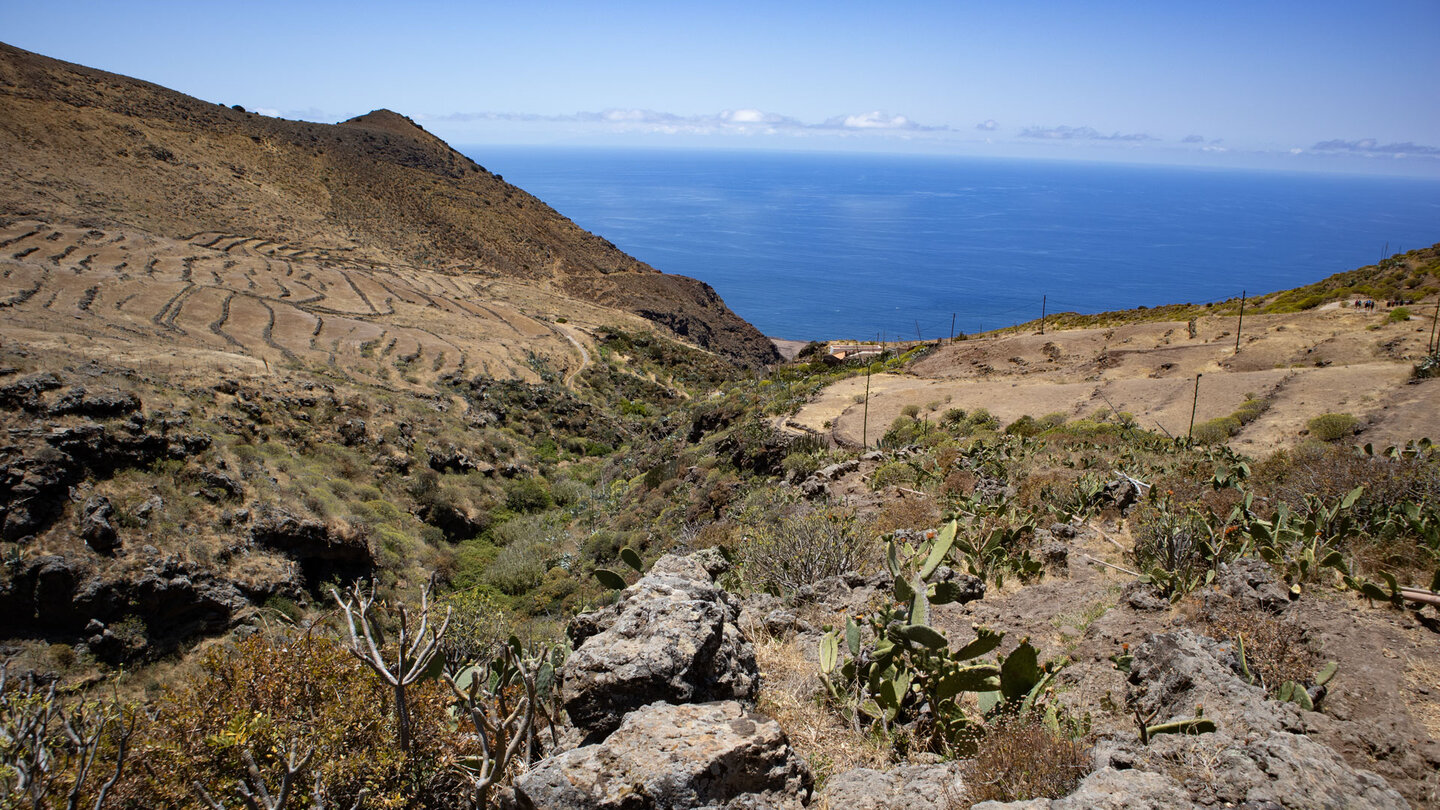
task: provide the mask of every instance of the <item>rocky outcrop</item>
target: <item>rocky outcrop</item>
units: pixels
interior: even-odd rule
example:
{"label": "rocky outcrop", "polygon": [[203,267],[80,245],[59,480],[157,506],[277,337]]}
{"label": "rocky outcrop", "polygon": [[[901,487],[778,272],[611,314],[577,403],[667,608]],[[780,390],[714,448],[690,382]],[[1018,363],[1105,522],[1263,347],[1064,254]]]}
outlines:
{"label": "rocky outcrop", "polygon": [[72,388],[62,397],[47,409],[50,416],[73,415],[82,415],[94,418],[108,418],[121,416],[139,411],[141,407],[141,400],[131,392],[113,391],[91,392],[82,386],[77,385]]}
{"label": "rocky outcrop", "polygon": [[1093,808],[1154,808],[1242,807],[1257,810],[1329,810],[1333,808],[1396,810],[1410,805],[1376,773],[1350,766],[1335,751],[1303,734],[1304,714],[1293,704],[1274,701],[1237,674],[1235,658],[1227,646],[1187,630],[1153,635],[1135,649],[1131,669],[1131,698],[1141,713],[1157,722],[1193,717],[1198,705],[1217,725],[1216,731],[1199,735],[1156,734],[1144,747],[1132,739],[1106,739],[1097,744],[1093,755],[1098,768],[1068,797],[1007,803],[989,802],[976,805],[977,810],[1078,810]]}
{"label": "rocky outcrop", "polygon": [[809,801],[813,780],[806,763],[797,756],[777,723],[752,711],[759,680],[752,646],[736,625],[740,608],[733,597],[716,587],[713,579],[729,567],[714,548],[686,556],[667,556],[656,562],[649,573],[622,593],[616,605],[577,617],[568,629],[576,648],[562,670],[562,697],[566,711],[588,743],[536,763],[500,797],[500,806],[542,810],[620,808],[800,809]]}
{"label": "rocky outcrop", "polygon": [[1221,604],[1232,604],[1243,610],[1261,610],[1271,613],[1278,613],[1290,604],[1291,597],[1286,588],[1277,581],[1269,564],[1258,558],[1245,557],[1219,565],[1216,583],[1219,591],[1207,591],[1203,596],[1207,611],[1212,610]]}
{"label": "rocky outcrop", "polygon": [[852,810],[949,810],[963,795],[963,784],[958,763],[951,762],[935,764],[906,764],[887,771],[858,768],[831,777],[818,797],[831,807]]}
{"label": "rocky outcrop", "polygon": [[64,383],[58,376],[50,372],[44,372],[26,376],[13,382],[0,386],[0,407],[11,409],[21,409],[29,411],[40,411],[43,407],[41,397],[46,392],[63,387]]}
{"label": "rocky outcrop", "polygon": [[[117,662],[142,654],[165,653],[195,634],[219,632],[229,628],[251,603],[234,585],[199,567],[172,559],[158,559],[132,574],[109,575],[96,572],[60,556],[50,555],[33,559],[14,569],[0,586],[0,612],[14,631],[58,634],[88,645],[93,653],[104,661]],[[139,619],[139,626],[132,625],[121,635],[111,631],[115,625],[128,619]]]}
{"label": "rocky outcrop", "polygon": [[[46,425],[22,434],[23,442],[0,450],[0,539],[12,541],[44,531],[59,516],[71,486],[88,477],[109,477],[119,470],[144,467],[163,459],[185,459],[207,448],[211,440],[207,435],[184,432],[185,420],[147,420],[141,413],[132,413],[127,420],[105,424],[87,422],[63,427]],[[19,386],[24,380],[7,387]]]}
{"label": "rocky outcrop", "polygon": [[780,727],[771,719],[751,713],[735,700],[675,706],[661,701],[628,713],[620,727],[600,744],[584,746],[540,762],[517,780],[513,795],[505,805],[538,810],[617,810],[633,808],[803,808],[813,781],[806,764],[794,753]]}
{"label": "rocky outcrop", "polygon": [[562,696],[565,710],[577,728],[594,738],[602,737],[620,725],[626,714],[654,702],[689,703],[722,700],[753,700],[759,687],[759,675],[752,646],[738,628],[739,605],[735,598],[716,586],[713,579],[728,566],[714,549],[683,557],[663,557],[644,578],[624,591],[615,605],[576,617],[568,631],[576,650],[565,663]]}
{"label": "rocky outcrop", "polygon": [[[1134,770],[1121,770],[1105,767],[1089,775],[1073,793],[1061,799],[1038,799],[1005,803],[989,801],[974,805],[973,810],[1183,810],[1196,807],[1187,794],[1173,779],[1158,773]],[[1250,810],[1267,810],[1263,805],[1245,805]]]}
{"label": "rocky outcrop", "polygon": [[255,517],[251,527],[251,540],[258,545],[279,552],[299,563],[307,585],[313,588],[327,580],[335,578],[350,580],[369,574],[375,563],[372,551],[363,536],[339,534],[322,522],[297,516],[277,506],[262,504],[255,509]]}
{"label": "rocky outcrop", "polygon": [[[1294,810],[1329,808],[1406,808],[1409,804],[1375,773],[1351,767],[1332,750],[1304,735],[1301,710],[1293,704],[1269,700],[1264,691],[1237,676],[1233,656],[1223,645],[1188,631],[1154,635],[1136,649],[1131,671],[1137,705],[1144,714],[1154,713],[1158,722],[1192,716],[1199,705],[1217,723],[1218,731],[1202,736],[1208,759],[1205,766],[1184,774],[1183,785],[1197,803],[1261,806],[1268,802]],[[1152,762],[1194,762],[1196,738],[1165,735],[1153,739],[1140,758]],[[1116,764],[1125,764],[1132,755],[1118,752],[1110,757]]]}
{"label": "rocky outcrop", "polygon": [[120,543],[118,531],[111,521],[115,515],[115,510],[109,499],[103,496],[89,498],[85,503],[78,529],[78,534],[91,549],[102,555],[110,555]]}

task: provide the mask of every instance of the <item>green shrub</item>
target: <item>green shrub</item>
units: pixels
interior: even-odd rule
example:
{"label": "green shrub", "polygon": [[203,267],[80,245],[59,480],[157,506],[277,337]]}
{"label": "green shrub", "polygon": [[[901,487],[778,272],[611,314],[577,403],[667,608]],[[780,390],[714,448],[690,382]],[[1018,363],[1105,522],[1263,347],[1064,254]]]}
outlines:
{"label": "green shrub", "polygon": [[542,535],[528,537],[512,543],[501,549],[484,573],[483,582],[507,594],[514,595],[522,594],[538,586],[543,579],[555,552],[554,539]]}
{"label": "green shrub", "polygon": [[519,513],[542,511],[554,505],[550,490],[544,478],[537,476],[517,479],[506,486],[506,507]]}
{"label": "green shrub", "polygon": [[879,442],[880,447],[889,449],[900,448],[921,443],[927,434],[937,429],[930,423],[905,416],[900,416],[895,419]]}
{"label": "green shrub", "polygon": [[909,484],[913,482],[915,471],[909,464],[903,461],[894,461],[885,464],[876,469],[872,476],[871,485],[872,489],[882,489],[888,486],[897,486]]}
{"label": "green shrub", "polygon": [[1386,323],[1392,323],[1403,322],[1409,320],[1412,313],[1408,308],[1403,306],[1393,309],[1386,318]]}
{"label": "green shrub", "polygon": [[579,504],[590,496],[590,488],[582,482],[567,477],[556,482],[551,488],[551,494],[555,503],[560,506],[571,506]]}
{"label": "green shrub", "polygon": [[500,551],[492,542],[481,539],[470,539],[455,546],[448,577],[451,586],[461,590],[474,588],[485,584],[484,573]]}
{"label": "green shrub", "polygon": [[1241,405],[1232,415],[1243,425],[1247,425],[1260,417],[1269,407],[1269,400],[1251,397],[1244,401]]}
{"label": "green shrub", "polygon": [[1063,426],[1067,423],[1068,419],[1066,414],[1058,412],[1052,412],[1041,417],[1037,422],[1043,430],[1048,430]]}
{"label": "green shrub", "polygon": [[976,430],[993,430],[998,429],[1000,424],[999,420],[995,417],[985,408],[978,408],[971,413],[967,419],[970,425]]}
{"label": "green shrub", "polygon": [[1006,427],[1004,432],[1008,435],[1013,435],[1025,438],[1032,437],[1042,432],[1044,428],[1032,417],[1028,415],[1023,415]]}
{"label": "green shrub", "polygon": [[918,417],[920,410],[919,406],[914,404],[908,404],[902,408],[901,412],[903,416],[913,419]]}
{"label": "green shrub", "polygon": [[1353,434],[1359,423],[1353,415],[1346,413],[1326,413],[1315,417],[1307,422],[1307,428],[1311,437],[1322,441],[1335,441]]}
{"label": "green shrub", "polygon": [[815,472],[825,463],[827,458],[826,453],[806,452],[793,452],[786,456],[781,465],[791,480],[799,480],[807,477]]}
{"label": "green shrub", "polygon": [[1197,441],[1208,444],[1214,444],[1223,443],[1239,432],[1242,426],[1240,420],[1233,416],[1228,416],[1209,420],[1195,426],[1191,435]]}
{"label": "green shrub", "polygon": [[1132,555],[1139,571],[1166,597],[1177,599],[1191,592],[1205,583],[1207,576],[1221,560],[1218,556],[1224,551],[1215,543],[1209,526],[1201,516],[1193,512],[1180,513],[1170,512],[1166,503],[1143,510],[1138,516]]}

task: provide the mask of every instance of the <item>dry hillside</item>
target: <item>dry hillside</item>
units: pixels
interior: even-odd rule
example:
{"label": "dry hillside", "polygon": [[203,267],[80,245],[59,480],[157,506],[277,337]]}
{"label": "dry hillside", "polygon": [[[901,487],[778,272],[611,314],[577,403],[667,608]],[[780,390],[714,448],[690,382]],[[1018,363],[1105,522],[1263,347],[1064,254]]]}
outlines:
{"label": "dry hillside", "polygon": [[[156,85],[58,61],[0,44],[0,214],[6,222],[4,241],[21,238],[5,256],[9,325],[28,325],[33,308],[64,292],[49,276],[78,275],[81,288],[105,300],[138,271],[182,294],[174,311],[149,309],[139,315],[165,322],[161,336],[172,338],[185,306],[199,319],[221,324],[216,346],[237,350],[263,342],[279,355],[296,350],[268,334],[237,333],[250,310],[271,310],[278,329],[286,319],[313,321],[336,301],[334,285],[358,285],[332,314],[377,323],[393,317],[403,332],[407,304],[449,312],[437,326],[496,303],[590,324],[619,317],[584,306],[597,305],[639,315],[688,341],[745,364],[764,364],[778,358],[768,341],[724,305],[708,285],[645,266],[452,149],[403,116],[382,110],[336,125],[280,120],[202,101]],[[513,339],[552,332],[496,311],[480,316]],[[289,279],[321,273],[325,290],[276,283],[271,272]],[[364,344],[386,328],[334,324]],[[30,250],[26,235],[40,227],[59,250]],[[227,330],[220,316],[226,299],[242,313]],[[328,356],[335,344],[318,328],[316,350]],[[514,364],[503,346],[492,357],[500,367]],[[218,274],[189,272],[212,259]],[[462,352],[452,347],[447,362],[455,363]],[[386,293],[366,279],[397,288]],[[441,351],[432,345],[427,363]]]}
{"label": "dry hillside", "polygon": [[[1350,413],[1358,419],[1355,441],[1382,447],[1440,433],[1440,411],[1434,406],[1440,380],[1412,381],[1412,368],[1425,353],[1432,324],[1433,304],[1413,305],[1408,319],[1383,305],[1370,312],[1332,302],[1300,312],[1246,315],[1238,352],[1235,315],[1201,314],[1192,320],[1124,321],[1115,313],[1109,326],[1015,330],[944,345],[900,374],[883,374],[872,378],[866,428],[863,376],[833,385],[800,412],[795,421],[813,430],[828,431],[842,444],[874,443],[907,405],[938,414],[948,408],[987,408],[1005,424],[1027,415],[1038,418],[1056,412],[1072,418],[1119,411],[1133,414],[1142,428],[1181,436],[1188,430],[1193,403],[1196,425],[1232,414],[1248,399],[1263,399],[1267,409],[1230,439],[1233,448],[1258,457],[1303,440],[1308,420],[1325,413]],[[1196,402],[1196,374],[1201,375]]]}

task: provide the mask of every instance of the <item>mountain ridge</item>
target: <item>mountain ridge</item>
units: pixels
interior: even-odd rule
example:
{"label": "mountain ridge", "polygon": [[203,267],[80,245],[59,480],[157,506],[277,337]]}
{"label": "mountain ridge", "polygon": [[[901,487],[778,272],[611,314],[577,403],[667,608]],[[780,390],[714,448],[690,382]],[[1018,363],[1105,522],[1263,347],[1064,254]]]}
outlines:
{"label": "mountain ridge", "polygon": [[203,101],[144,81],[55,60],[0,43],[0,143],[7,153],[6,170],[0,173],[0,205],[12,217],[143,228],[160,236],[181,239],[202,231],[226,231],[289,244],[345,252],[347,259],[525,282],[569,296],[639,314],[698,345],[746,365],[761,365],[778,360],[770,341],[727,308],[708,284],[659,272],[576,225],[539,200],[488,171],[398,113],[381,109],[336,125],[278,119]]}

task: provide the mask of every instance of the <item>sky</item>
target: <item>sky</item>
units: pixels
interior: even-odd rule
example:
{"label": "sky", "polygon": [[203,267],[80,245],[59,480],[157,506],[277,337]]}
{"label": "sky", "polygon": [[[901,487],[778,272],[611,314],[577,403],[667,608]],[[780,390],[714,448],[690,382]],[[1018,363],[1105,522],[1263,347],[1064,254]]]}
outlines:
{"label": "sky", "polygon": [[54,57],[152,81],[204,99],[289,118],[333,122],[383,107],[408,115],[439,136],[468,151],[494,144],[905,152],[1440,176],[1440,4],[1437,0],[1136,2],[779,2],[406,2],[96,2],[0,0],[0,41]]}

